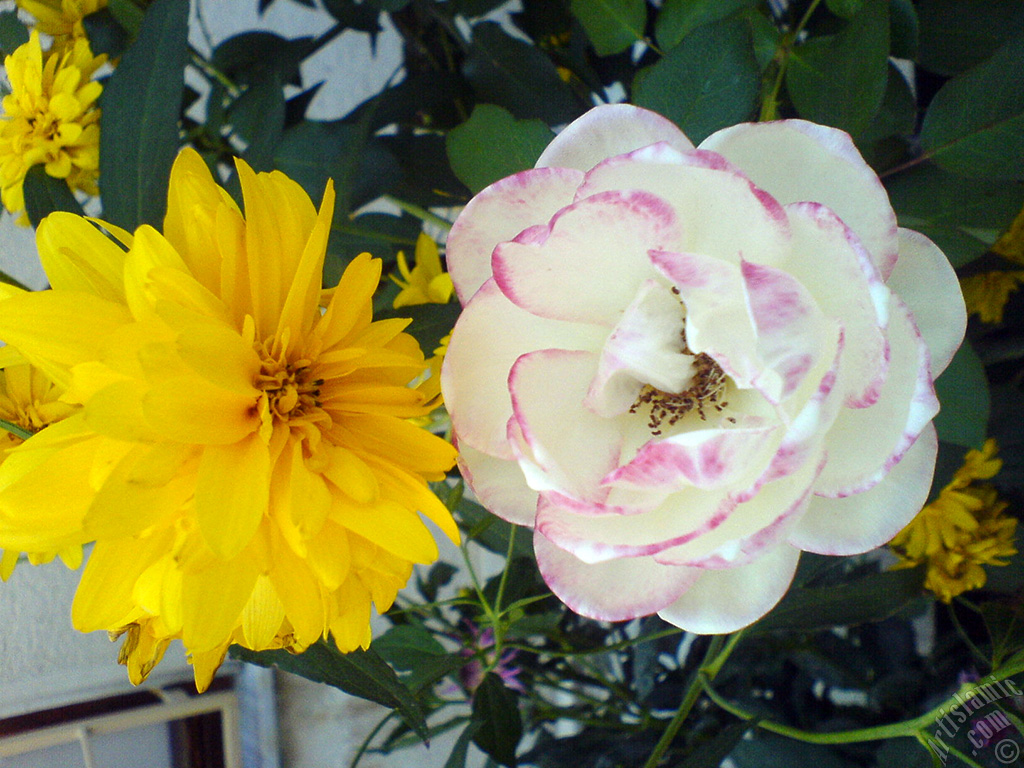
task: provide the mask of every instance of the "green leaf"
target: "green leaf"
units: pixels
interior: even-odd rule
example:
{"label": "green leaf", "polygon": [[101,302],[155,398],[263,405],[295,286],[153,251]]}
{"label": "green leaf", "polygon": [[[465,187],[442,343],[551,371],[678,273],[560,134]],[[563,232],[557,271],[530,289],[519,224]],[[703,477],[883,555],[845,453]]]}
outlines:
{"label": "green leaf", "polygon": [[131,41],[131,36],[120,23],[108,7],[85,16],[82,21],[91,49],[95,55],[104,54],[111,58],[120,57],[129,46]]}
{"label": "green leaf", "polygon": [[396,625],[372,641],[371,648],[399,671],[408,671],[413,669],[427,657],[447,656],[448,652],[430,633],[421,627],[410,625]]}
{"label": "green leaf", "polygon": [[914,96],[904,76],[891,61],[888,65],[888,76],[886,90],[880,108],[867,128],[858,139],[858,145],[863,145],[893,136],[909,136],[914,132],[916,125],[917,110]]}
{"label": "green leaf", "polygon": [[645,0],[571,0],[571,12],[582,24],[598,55],[603,56],[619,53],[627,49],[634,43],[643,39],[647,16]]}
{"label": "green leaf", "polygon": [[476,106],[466,122],[448,133],[446,147],[452,169],[457,177],[475,194],[490,184],[509,175],[533,167],[537,159],[555,135],[541,120],[518,120],[505,109],[490,104],[481,104]]}
{"label": "green leaf", "polygon": [[666,51],[678,45],[686,35],[701,26],[721,20],[741,10],[755,7],[758,0],[665,0],[655,22],[655,36],[660,46]]}
{"label": "green leaf", "polygon": [[845,19],[850,19],[858,13],[864,4],[864,0],[825,0],[825,4],[832,13]]}
{"label": "green leaf", "polygon": [[453,301],[443,305],[431,304],[404,306],[394,310],[388,307],[383,311],[375,314],[375,319],[383,319],[391,317],[411,318],[412,322],[405,332],[414,336],[428,357],[433,350],[438,347],[441,338],[451,333],[460,312],[459,304]]}
{"label": "green leaf", "polygon": [[123,29],[134,39],[139,34],[146,12],[131,0],[108,0],[107,8]]}
{"label": "green leaf", "polygon": [[967,70],[988,58],[1001,46],[1024,27],[1024,5],[1018,0],[989,0],[967,3],[962,0],[919,0],[916,4],[920,30],[919,64],[923,67],[944,76],[953,76]]}
{"label": "green leaf", "polygon": [[257,171],[273,171],[273,154],[283,134],[286,109],[286,102],[283,90],[284,83],[280,80],[277,72],[270,72],[267,77],[249,85],[228,110],[227,115],[235,133],[248,144],[242,157]]}
{"label": "green leaf", "polygon": [[19,19],[16,10],[0,12],[0,53],[5,56],[12,54],[14,50],[28,41],[30,36],[27,28]]}
{"label": "green leaf", "polygon": [[52,177],[47,174],[43,164],[31,166],[24,180],[24,190],[25,210],[33,226],[37,227],[40,221],[54,211],[64,211],[84,215],[82,207],[68,186],[66,180]]}
{"label": "green leaf", "polygon": [[890,0],[890,19],[891,55],[898,58],[917,60],[918,56],[920,35],[918,16],[912,0]]}
{"label": "green leaf", "polygon": [[699,27],[668,52],[659,62],[638,72],[633,84],[633,100],[637,105],[651,109],[674,121],[696,144],[716,130],[746,119],[755,108],[760,78],[760,69],[754,55],[749,24],[741,19],[728,19]]}
{"label": "green leaf", "polygon": [[255,652],[237,645],[231,647],[231,656],[246,662],[266,667],[275,666],[284,671],[337,688],[347,693],[397,710],[406,723],[420,735],[423,740],[427,740],[427,727],[421,708],[409,689],[401,683],[393,669],[373,650],[356,650],[343,654],[326,641],[321,641],[299,654],[293,654],[283,650],[276,650]]}
{"label": "green leaf", "polygon": [[469,54],[463,65],[463,73],[475,91],[477,101],[493,103],[503,107],[519,118],[539,118],[550,126],[571,121],[582,112],[584,106],[561,78],[551,60],[536,47],[508,35],[496,22],[482,22],[474,26]]}
{"label": "green leaf", "polygon": [[918,231],[932,239],[947,255],[954,267],[961,267],[986,252],[1013,220],[1024,204],[1024,188],[1018,185],[981,179],[962,178],[945,172],[931,164],[923,163],[887,178],[885,184],[900,225]]}
{"label": "green leaf", "polygon": [[480,724],[472,741],[484,752],[501,765],[516,766],[515,750],[522,735],[522,723],[515,695],[505,686],[498,675],[488,672],[475,692],[472,704],[473,721]]}
{"label": "green leaf", "polygon": [[966,340],[953,358],[949,366],[935,382],[936,391],[941,405],[941,409],[934,422],[940,440],[962,446],[980,449],[985,442],[990,408],[990,395],[984,368],[978,356]]}
{"label": "green leaf", "polygon": [[123,57],[106,84],[101,99],[103,115],[100,137],[100,184],[104,219],[130,231],[145,222],[159,227],[164,215],[170,170],[179,149],[178,121],[184,89],[184,70],[188,55],[188,4],[175,0],[155,0],[147,12],[136,41]]}
{"label": "green leaf", "polygon": [[855,136],[868,127],[872,117],[879,109],[886,89],[889,47],[888,0],[865,0],[862,8],[837,35],[831,38],[813,38],[794,51],[786,76],[787,90],[800,116],[812,121],[837,127]]}
{"label": "green leaf", "polygon": [[[1024,647],[1024,608],[1011,602],[990,601],[981,606],[981,613],[988,631],[992,646],[992,668],[998,668],[1004,659]],[[987,566],[986,571],[994,570],[1000,566]]]}
{"label": "green leaf", "polygon": [[921,145],[926,155],[948,170],[966,176],[1008,179],[1024,179],[1024,32],[1005,45],[988,60],[946,83],[935,96],[926,112],[921,131]]}
{"label": "green leaf", "polygon": [[756,631],[775,631],[779,630],[812,631],[842,625],[846,626],[882,620],[892,615],[921,594],[924,576],[923,568],[886,571],[875,573],[849,583],[819,587],[791,589],[777,607],[755,625]]}

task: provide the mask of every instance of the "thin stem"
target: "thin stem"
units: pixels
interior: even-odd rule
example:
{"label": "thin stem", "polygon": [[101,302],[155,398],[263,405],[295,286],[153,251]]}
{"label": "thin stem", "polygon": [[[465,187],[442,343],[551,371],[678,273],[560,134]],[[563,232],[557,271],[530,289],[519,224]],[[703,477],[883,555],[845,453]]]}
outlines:
{"label": "thin stem", "polygon": [[726,636],[720,635],[714,637],[711,642],[700,666],[695,672],[689,684],[679,708],[645,763],[643,768],[655,768],[673,741],[686,718],[705,689],[705,680],[713,679],[737,645],[743,632],[735,633],[726,640]]}
{"label": "thin stem", "polygon": [[452,223],[428,210],[409,202],[400,199],[390,194],[385,194],[382,198],[395,205],[403,211],[419,219],[424,222],[433,224],[447,231],[451,229]]}
{"label": "thin stem", "polygon": [[705,676],[702,682],[703,690],[716,705],[738,718],[748,721],[757,720],[757,728],[811,744],[841,744],[880,740],[899,737],[916,737],[919,732],[925,731],[962,704],[976,688],[1007,678],[1014,670],[1010,670],[992,674],[975,683],[965,683],[958,691],[932,710],[918,717],[897,723],[845,731],[823,732],[813,732],[765,720],[725,699],[710,685],[711,680]]}
{"label": "thin stem", "polygon": [[4,430],[24,440],[28,440],[33,434],[32,432],[21,427],[11,422],[0,419],[0,429]]}
{"label": "thin stem", "polygon": [[360,744],[348,768],[357,768],[358,764],[368,749],[373,740],[382,729],[387,722],[394,716],[395,712],[393,710],[383,717]]}
{"label": "thin stem", "polygon": [[779,60],[777,73],[770,94],[762,102],[759,120],[763,122],[776,119],[778,115],[778,98],[784,80],[793,46],[797,41],[801,33],[822,0],[812,0],[806,11],[794,30],[784,36],[776,55]]}
{"label": "thin stem", "polygon": [[979,662],[983,664],[987,667],[991,667],[991,660],[977,646],[970,638],[961,623],[955,609],[954,605],[951,604],[947,606],[949,615],[955,630],[960,638]]}

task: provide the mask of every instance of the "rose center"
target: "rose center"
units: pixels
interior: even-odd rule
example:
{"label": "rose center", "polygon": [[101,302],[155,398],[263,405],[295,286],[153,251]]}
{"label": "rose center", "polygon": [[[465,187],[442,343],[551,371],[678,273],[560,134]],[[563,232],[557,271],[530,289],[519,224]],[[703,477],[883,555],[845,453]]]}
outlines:
{"label": "rose center", "polygon": [[680,332],[682,347],[680,353],[693,358],[692,363],[693,373],[688,386],[680,392],[667,392],[648,384],[644,385],[629,411],[634,414],[643,407],[650,407],[648,426],[653,435],[661,435],[663,427],[672,427],[690,413],[696,411],[701,421],[706,421],[710,410],[722,412],[729,404],[724,398],[728,379],[722,368],[706,353],[694,354],[687,345],[685,327]]}

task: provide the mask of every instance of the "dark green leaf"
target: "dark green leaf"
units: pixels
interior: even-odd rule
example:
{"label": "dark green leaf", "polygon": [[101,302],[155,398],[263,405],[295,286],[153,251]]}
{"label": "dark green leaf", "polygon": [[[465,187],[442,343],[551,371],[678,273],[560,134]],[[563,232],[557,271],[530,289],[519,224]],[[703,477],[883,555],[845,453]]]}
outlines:
{"label": "dark green leaf", "polygon": [[935,96],[926,112],[921,133],[922,148],[936,163],[956,173],[967,176],[1009,179],[1024,179],[1024,32],[1006,44],[988,60],[946,83]]}
{"label": "dark green leaf", "polygon": [[655,23],[655,36],[659,45],[666,51],[678,45],[684,37],[698,27],[723,19],[738,11],[757,6],[757,0],[665,0]]}
{"label": "dark green leaf", "polygon": [[272,72],[276,72],[282,82],[293,82],[298,78],[300,63],[315,47],[312,37],[285,38],[273,33],[264,31],[251,31],[237,34],[221,42],[212,53],[211,65],[238,83],[257,83]]}
{"label": "dark green leaf", "polygon": [[482,104],[476,106],[468,121],[449,132],[446,141],[448,155],[452,169],[458,178],[475,194],[490,184],[511,174],[533,167],[538,157],[555,135],[541,120],[518,120],[506,110],[493,105]]}
{"label": "dark green leaf", "polygon": [[95,55],[105,54],[109,57],[114,58],[121,56],[128,47],[131,41],[131,36],[115,17],[109,7],[83,17],[82,23],[87,35],[91,49]]}
{"label": "dark green leaf", "polygon": [[425,600],[432,602],[437,599],[438,591],[443,587],[448,585],[458,571],[456,567],[444,561],[435,562],[430,568],[426,579],[417,576],[417,582],[418,590]]}
{"label": "dark green leaf", "polygon": [[378,21],[380,9],[375,7],[373,3],[361,2],[355,2],[355,0],[323,0],[324,8],[341,24],[347,28],[370,33],[376,33],[381,29]]}
{"label": "dark green leaf", "polygon": [[825,0],[825,4],[832,13],[845,19],[849,19],[856,15],[864,4],[864,0]]}
{"label": "dark green leaf", "polygon": [[419,626],[407,625],[396,625],[372,641],[371,648],[395,668],[400,671],[407,671],[412,669],[426,657],[445,656],[449,654],[428,631]]}
{"label": "dark green leaf", "polygon": [[169,174],[179,147],[178,121],[184,88],[184,69],[188,55],[188,4],[175,0],[156,0],[149,7],[136,41],[123,57],[106,84],[101,100],[103,116],[100,144],[100,185],[105,219],[130,231],[145,222],[159,227],[165,211]]}
{"label": "dark green leaf", "polygon": [[401,200],[426,208],[434,206],[450,206],[468,201],[469,197],[468,190],[453,172],[446,148],[446,138],[436,133],[403,133],[396,135],[375,137],[374,144],[383,148],[397,163],[401,171],[401,179],[386,189]]}
{"label": "dark green leaf", "polygon": [[427,304],[401,307],[397,309],[388,308],[375,315],[378,319],[393,317],[412,318],[412,323],[405,331],[414,336],[428,356],[439,344],[441,338],[451,333],[460,312],[459,304],[453,301],[443,305]]}
{"label": "dark green leaf", "polygon": [[12,54],[14,50],[28,41],[30,36],[28,30],[18,17],[16,9],[0,12],[0,52],[5,56]]}
{"label": "dark green leaf", "polygon": [[980,179],[963,178],[946,173],[930,164],[921,164],[887,178],[885,183],[900,224],[925,234],[939,245],[955,267],[963,266],[984,253],[1009,225],[1024,204],[1024,188],[1018,185]]}
{"label": "dark green leaf", "polygon": [[283,134],[286,108],[286,103],[283,88],[284,84],[278,77],[276,72],[272,72],[265,78],[250,84],[228,110],[227,117],[235,133],[248,144],[242,156],[257,171],[273,171],[273,154]]}
{"label": "dark green leaf", "polygon": [[697,747],[685,760],[678,764],[678,768],[718,768],[748,731],[752,728],[755,724],[741,721],[731,723],[720,730],[713,738]]}
{"label": "dark green leaf", "polygon": [[[821,768],[853,768],[864,764],[860,761],[854,762],[843,757],[828,745],[809,744],[769,733],[757,732],[753,739],[745,739],[738,742],[730,757],[733,764],[739,768]],[[886,768],[895,768],[887,765]]]}
{"label": "dark green leaf", "polygon": [[922,569],[903,569],[875,573],[850,583],[812,588],[795,588],[790,590],[777,607],[755,625],[757,631],[793,630],[808,631],[823,629],[839,625],[850,625],[878,621],[892,615],[921,594],[924,574]]}
{"label": "dark green leaf", "polygon": [[858,145],[862,147],[885,138],[897,136],[902,137],[911,135],[915,131],[917,111],[914,97],[906,80],[897,67],[890,62],[888,66],[888,79],[885,94],[880,108],[865,131],[858,138]]}
{"label": "dark green leaf", "polygon": [[952,76],[971,68],[989,57],[1012,36],[1024,28],[1024,5],[1018,0],[990,0],[966,3],[962,0],[920,0],[916,3],[920,29],[920,43],[919,62],[922,66],[941,75]]}
{"label": "dark green leaf", "polygon": [[343,654],[326,641],[321,641],[300,654],[292,654],[284,650],[276,650],[255,652],[237,645],[230,648],[232,657],[264,667],[275,666],[284,671],[337,688],[350,694],[397,710],[402,717],[423,739],[427,739],[426,724],[418,702],[387,663],[373,650],[357,650]]}
{"label": "dark green leaf", "polygon": [[522,723],[518,709],[516,696],[506,688],[498,675],[489,671],[475,692],[472,705],[473,721],[480,724],[472,741],[484,752],[501,765],[516,766],[516,748],[522,735]]}
{"label": "dark green leaf", "polygon": [[830,39],[814,38],[795,50],[786,77],[787,89],[800,116],[812,121],[837,127],[855,136],[865,130],[882,102],[886,87],[889,46],[888,0],[865,0],[863,6],[840,33]]}
{"label": "dark green leaf", "polygon": [[774,59],[782,40],[782,33],[769,18],[760,13],[751,13],[746,15],[747,23],[750,25],[755,57],[761,70],[765,70]]}
{"label": "dark green leaf", "polygon": [[468,18],[476,18],[487,14],[494,10],[499,6],[505,3],[506,0],[449,0],[449,4],[453,6],[453,12],[464,16]]}
{"label": "dark green leaf", "polygon": [[918,59],[919,41],[919,25],[917,13],[912,0],[890,0],[890,18],[891,56],[913,60]]}
{"label": "dark green leaf", "polygon": [[603,56],[622,52],[638,41],[643,39],[647,16],[645,0],[571,0],[570,10],[582,24],[598,55]]}
{"label": "dark green leaf", "polygon": [[146,12],[131,0],[108,0],[107,7],[120,26],[125,30],[132,39],[138,36]]}
{"label": "dark green leaf", "polygon": [[969,343],[965,341],[953,358],[949,366],[934,384],[941,405],[941,409],[934,422],[940,440],[962,446],[981,449],[987,436],[987,428],[990,409],[990,398],[987,379],[980,359]]}
{"label": "dark green leaf", "polygon": [[49,176],[45,171],[44,165],[31,166],[24,180],[24,192],[25,210],[33,226],[37,226],[44,217],[55,211],[64,211],[84,215],[83,209],[68,186],[67,181]]}
{"label": "dark green leaf", "polygon": [[571,121],[583,111],[583,105],[579,103],[568,85],[561,79],[552,61],[536,47],[508,35],[496,22],[483,22],[474,26],[470,51],[463,65],[463,73],[474,89],[478,101],[501,105],[518,118],[540,118],[550,126]]}
{"label": "dark green leaf", "polygon": [[655,64],[640,71],[634,80],[633,99],[637,105],[651,109],[673,120],[696,144],[716,130],[747,118],[755,107],[761,72],[753,53],[750,26],[742,19],[728,19],[699,27]]}

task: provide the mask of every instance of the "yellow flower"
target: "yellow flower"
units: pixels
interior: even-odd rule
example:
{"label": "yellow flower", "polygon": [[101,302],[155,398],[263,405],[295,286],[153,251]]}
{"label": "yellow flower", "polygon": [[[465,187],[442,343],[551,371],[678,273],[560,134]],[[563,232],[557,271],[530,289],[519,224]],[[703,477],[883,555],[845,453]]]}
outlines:
{"label": "yellow flower", "polygon": [[963,278],[960,283],[968,313],[978,315],[981,321],[987,323],[1001,323],[1010,294],[1016,291],[1024,278],[1024,271],[990,271]]}
{"label": "yellow flower", "polygon": [[445,304],[449,301],[453,291],[453,284],[450,276],[442,270],[438,248],[435,242],[422,232],[418,237],[415,249],[416,266],[410,271],[403,251],[398,253],[398,266],[403,279],[391,276],[392,280],[402,289],[393,302],[393,308],[431,303]]}
{"label": "yellow flower", "polygon": [[82,21],[84,17],[107,6],[107,0],[16,0],[17,5],[32,15],[36,21],[36,30],[53,38],[53,49],[58,49],[86,36]]}
{"label": "yellow flower", "polygon": [[[27,172],[34,165],[45,164],[46,173],[53,177],[65,179],[72,190],[82,190],[91,195],[99,194],[96,184],[99,164],[99,128],[100,110],[95,106],[103,87],[91,78],[106,56],[93,57],[85,40],[78,40],[64,52],[42,54],[38,32],[33,32],[29,41],[4,60],[12,91],[2,101],[4,114],[0,118],[0,185],[3,205],[13,214],[24,210],[23,183]],[[21,215],[18,223],[27,224],[27,216]]]}
{"label": "yellow flower", "polygon": [[256,650],[281,647],[297,652],[329,634],[343,652],[368,644],[371,603],[385,611],[409,577],[413,563],[436,559],[436,544],[419,511],[455,541],[459,536],[447,508],[430,492],[427,480],[442,480],[456,458],[452,445],[406,421],[432,409],[421,393],[406,385],[425,369],[425,359],[402,319],[372,321],[372,296],[380,281],[381,263],[364,254],[351,261],[325,310],[321,310],[321,275],[335,196],[329,185],[318,212],[301,188],[281,173],[256,174],[243,162],[236,163],[246,208],[244,217],[195,151],[184,150],[173,167],[163,233],[144,225],[133,235],[104,224],[126,251],[82,217],[57,212],[38,227],[39,251],[54,290],[16,296],[0,304],[0,336],[67,389],[63,401],[82,405],[81,411],[25,441],[0,468],[0,546],[42,549],[96,541],[72,606],[75,627],[124,635],[123,658],[135,683],[144,678],[171,639],[182,638],[200,689],[205,689],[231,642]]}
{"label": "yellow flower", "polygon": [[[24,363],[11,365],[0,371],[0,419],[31,433],[35,433],[48,425],[64,419],[76,410],[75,406],[58,401],[61,390],[53,385],[42,373],[30,365]],[[69,568],[75,569],[80,566],[82,559],[82,549],[79,544],[61,548],[27,553],[29,561],[34,565],[49,562],[58,555]],[[5,581],[9,579],[19,559],[19,550],[0,550],[0,580]],[[5,459],[10,449],[22,443],[24,439],[4,429],[0,434],[0,464]]]}
{"label": "yellow flower", "polygon": [[971,486],[974,480],[991,478],[1000,470],[1002,461],[994,457],[997,447],[994,440],[988,439],[982,451],[972,450],[967,453],[964,464],[936,499],[925,507],[906,528],[893,539],[890,546],[902,560],[897,567],[913,567],[927,562],[926,587],[947,603],[963,592],[985,586],[986,576],[983,565],[1008,565],[1007,558],[1015,554],[1014,540],[1017,520],[1003,514],[1008,505],[999,499],[991,485]]}

